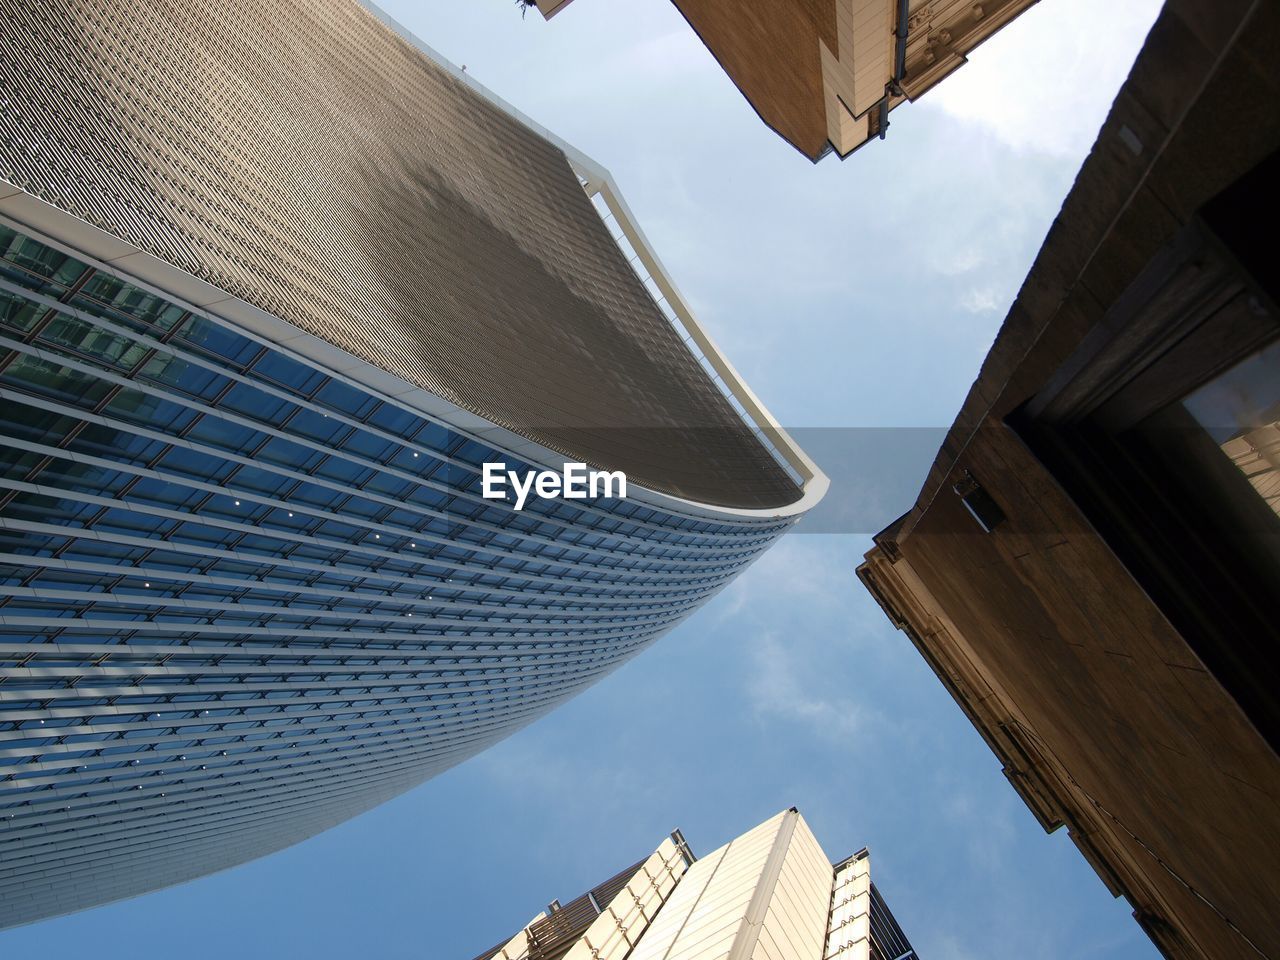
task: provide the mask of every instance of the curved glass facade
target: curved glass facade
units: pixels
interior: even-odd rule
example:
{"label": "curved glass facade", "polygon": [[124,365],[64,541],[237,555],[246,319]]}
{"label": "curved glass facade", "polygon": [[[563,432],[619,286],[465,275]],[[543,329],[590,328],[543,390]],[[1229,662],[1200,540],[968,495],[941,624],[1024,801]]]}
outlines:
{"label": "curved glass facade", "polygon": [[531,501],[522,512],[480,496],[479,464],[497,459],[523,469],[517,458],[122,280],[0,226],[0,777],[0,927],[136,894],[214,871],[296,842],[415,785],[500,739],[587,686],[688,616],[770,545],[792,521],[680,514],[631,500]]}

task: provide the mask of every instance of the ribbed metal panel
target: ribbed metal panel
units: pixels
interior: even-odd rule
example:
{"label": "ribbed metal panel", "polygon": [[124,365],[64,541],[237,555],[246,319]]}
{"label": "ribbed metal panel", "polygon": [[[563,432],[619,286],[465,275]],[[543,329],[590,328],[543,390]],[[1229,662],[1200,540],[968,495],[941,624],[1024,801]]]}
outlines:
{"label": "ribbed metal panel", "polygon": [[385,800],[502,738],[613,669],[703,604],[780,535],[788,520],[705,520],[618,500],[532,502],[523,513],[479,496],[478,463],[517,459],[410,410],[7,228],[0,228],[0,926],[25,922],[186,880],[286,846]]}
{"label": "ribbed metal panel", "polygon": [[917,955],[874,883],[870,887],[870,908],[871,954],[872,960],[919,960]]}
{"label": "ribbed metal panel", "polygon": [[733,410],[658,308],[613,242],[559,149],[451,75],[350,0],[280,2],[177,0],[0,0],[0,71],[5,101],[0,113],[0,177],[118,238],[497,424],[578,461],[625,471],[637,484],[704,503],[745,508],[777,507],[798,501],[801,492]]}

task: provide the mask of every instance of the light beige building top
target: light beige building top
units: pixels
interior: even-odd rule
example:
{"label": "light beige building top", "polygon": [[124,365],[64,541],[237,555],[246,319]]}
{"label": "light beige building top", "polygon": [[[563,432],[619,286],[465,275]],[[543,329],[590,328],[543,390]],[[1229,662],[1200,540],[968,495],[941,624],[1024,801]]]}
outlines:
{"label": "light beige building top", "polygon": [[802,816],[793,808],[780,813],[696,861],[678,830],[646,859],[567,904],[554,903],[509,940],[481,954],[476,960],[833,960],[917,960],[916,955],[870,880],[870,859],[866,849],[833,866]]}

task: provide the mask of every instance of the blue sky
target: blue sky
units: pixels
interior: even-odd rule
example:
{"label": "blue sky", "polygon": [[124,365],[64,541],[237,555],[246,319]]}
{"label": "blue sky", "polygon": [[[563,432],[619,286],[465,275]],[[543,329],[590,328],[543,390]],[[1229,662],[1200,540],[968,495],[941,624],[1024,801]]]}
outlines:
{"label": "blue sky", "polygon": [[[854,523],[843,535],[791,534],[707,609],[588,692],[498,746],[389,804],[288,851],[175,889],[0,934],[0,956],[7,958],[351,958],[464,960],[513,932],[554,896],[565,900],[645,854],[676,825],[704,853],[788,805],[798,805],[833,859],[870,845],[875,878],[925,960],[1156,957],[1122,901],[1113,901],[1065,835],[1045,835],[1000,774],[999,765],[903,635],[892,629],[852,573],[874,529]],[[579,0],[548,25],[505,0],[402,0],[385,8],[432,46],[528,114],[605,164],[703,323],[780,420],[791,428],[889,428],[917,438],[950,423],[1159,6],[1154,0],[1043,0],[927,99],[894,112],[889,137],[841,163],[832,156],[814,167],[764,127],[667,0]],[[865,489],[836,468],[832,497],[858,503],[879,527],[911,504],[933,447],[917,442]],[[812,446],[838,459],[840,430],[826,429]]]}

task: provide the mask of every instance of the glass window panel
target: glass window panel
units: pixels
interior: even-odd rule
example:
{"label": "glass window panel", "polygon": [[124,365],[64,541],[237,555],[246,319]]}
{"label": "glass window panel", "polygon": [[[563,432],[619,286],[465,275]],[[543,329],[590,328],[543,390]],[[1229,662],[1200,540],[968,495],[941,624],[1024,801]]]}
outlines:
{"label": "glass window panel", "polygon": [[1276,514],[1280,516],[1280,341],[1277,341],[1204,385],[1183,400],[1182,405],[1208,434],[1221,452],[1245,477],[1255,492]]}

